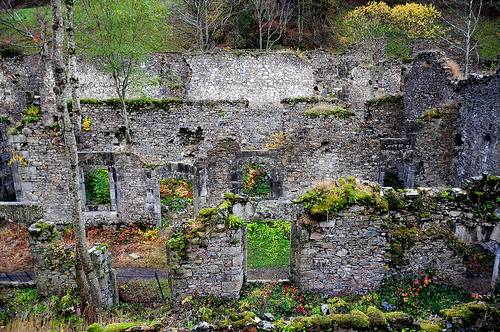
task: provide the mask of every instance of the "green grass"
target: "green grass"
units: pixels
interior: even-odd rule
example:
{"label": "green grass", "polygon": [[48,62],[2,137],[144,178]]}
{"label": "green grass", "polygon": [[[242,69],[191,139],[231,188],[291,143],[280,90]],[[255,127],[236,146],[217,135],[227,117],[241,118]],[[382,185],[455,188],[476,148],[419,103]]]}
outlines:
{"label": "green grass", "polygon": [[479,50],[481,60],[486,61],[497,62],[497,57],[500,53],[500,20],[484,20],[481,24],[479,29],[477,33],[477,37],[480,43]]}
{"label": "green grass", "polygon": [[290,251],[290,223],[285,221],[276,221],[272,222],[257,222],[248,224],[248,238],[247,265],[249,269],[264,268],[286,267],[289,265]]}

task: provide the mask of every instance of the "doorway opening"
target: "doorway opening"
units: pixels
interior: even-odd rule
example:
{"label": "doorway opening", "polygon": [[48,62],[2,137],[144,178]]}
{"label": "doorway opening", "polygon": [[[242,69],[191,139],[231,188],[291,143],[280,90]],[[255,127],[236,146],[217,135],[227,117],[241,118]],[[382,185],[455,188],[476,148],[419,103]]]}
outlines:
{"label": "doorway opening", "polygon": [[246,229],[246,280],[251,281],[277,281],[289,279],[290,271],[291,243],[291,224],[289,221],[277,220],[266,220],[264,221],[257,221],[248,223]]}

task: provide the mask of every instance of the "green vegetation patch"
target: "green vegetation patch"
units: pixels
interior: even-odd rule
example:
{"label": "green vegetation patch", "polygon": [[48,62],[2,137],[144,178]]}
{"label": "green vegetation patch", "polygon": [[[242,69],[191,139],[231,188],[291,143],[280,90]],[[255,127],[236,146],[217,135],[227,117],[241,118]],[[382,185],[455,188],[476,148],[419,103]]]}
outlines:
{"label": "green vegetation patch", "polygon": [[439,119],[455,113],[459,110],[459,106],[454,104],[453,105],[449,105],[441,107],[427,109],[420,117],[421,121],[429,122],[435,119]]}
{"label": "green vegetation patch", "polygon": [[247,265],[248,269],[263,268],[286,267],[289,266],[290,252],[290,222],[286,221],[268,221],[264,222],[255,222],[247,224],[247,249]]}
{"label": "green vegetation patch", "polygon": [[400,95],[389,95],[378,98],[371,99],[366,102],[366,105],[370,107],[377,106],[382,106],[388,104],[398,104],[402,102],[403,97]]}
{"label": "green vegetation patch", "polygon": [[479,41],[479,53],[481,60],[485,61],[490,62],[494,64],[498,62],[498,57],[500,54],[500,20],[496,19],[482,21],[476,34],[477,38]]}
{"label": "green vegetation patch", "polygon": [[107,168],[102,167],[90,171],[84,174],[84,178],[86,197],[86,201],[87,205],[109,205],[111,202],[110,189],[109,172]]}
{"label": "green vegetation patch", "polygon": [[250,197],[270,197],[272,193],[270,177],[268,173],[259,163],[253,162],[248,162],[244,167],[242,179],[243,181],[243,192]]}
{"label": "green vegetation patch", "polygon": [[0,123],[2,123],[9,124],[10,122],[9,118],[7,117],[9,116],[1,115],[0,116]]}
{"label": "green vegetation patch", "polygon": [[181,179],[161,179],[160,182],[160,198],[161,204],[167,208],[172,211],[183,211],[187,209],[193,202],[193,197],[192,182],[187,180]]}
{"label": "green vegetation patch", "polygon": [[[140,98],[136,99],[126,99],[125,104],[128,110],[133,111],[137,111],[149,108],[169,110],[171,106],[182,104],[183,102],[181,99],[177,98],[155,99],[151,98]],[[95,99],[81,99],[80,103],[83,105],[100,106],[104,106],[119,109],[122,107],[122,103],[120,99],[116,98],[101,100]],[[68,105],[69,109],[71,109],[72,102],[69,100]]]}
{"label": "green vegetation patch", "polygon": [[25,113],[25,114],[22,120],[22,124],[25,125],[33,123],[39,121],[41,117],[41,108],[33,105],[31,105],[26,108]]}
{"label": "green vegetation patch", "polygon": [[376,211],[388,211],[388,202],[380,194],[380,188],[366,184],[361,183],[361,181],[352,177],[340,178],[336,181],[326,181],[318,183],[315,187],[299,197],[296,203],[303,205],[310,215],[316,219],[326,220],[331,215],[347,209],[352,206],[357,205],[373,207]]}
{"label": "green vegetation patch", "polygon": [[432,270],[423,275],[407,275],[401,276],[397,275],[392,277],[386,278],[383,282],[379,292],[381,300],[389,304],[394,306],[396,310],[402,311],[416,318],[425,318],[431,315],[436,315],[443,309],[448,308],[455,304],[468,302],[471,298],[469,293],[457,287],[440,283]]}
{"label": "green vegetation patch", "polygon": [[485,314],[488,308],[485,303],[469,302],[471,303],[460,304],[448,309],[444,309],[440,311],[440,315],[446,320],[452,321],[457,324],[462,325],[473,323]]}
{"label": "green vegetation patch", "polygon": [[354,113],[349,111],[342,106],[338,105],[334,106],[326,104],[319,104],[305,111],[305,115],[312,118],[323,117],[330,117],[330,116],[341,119],[347,119],[355,115]]}

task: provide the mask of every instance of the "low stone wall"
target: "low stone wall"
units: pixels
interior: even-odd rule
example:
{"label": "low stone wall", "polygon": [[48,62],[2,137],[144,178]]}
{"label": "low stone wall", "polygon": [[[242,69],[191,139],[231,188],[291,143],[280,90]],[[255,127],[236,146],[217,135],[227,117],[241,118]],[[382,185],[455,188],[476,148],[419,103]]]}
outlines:
{"label": "low stone wall", "polygon": [[170,284],[174,301],[180,300],[187,295],[203,296],[210,295],[231,298],[237,298],[243,285],[244,279],[245,251],[245,241],[246,237],[243,220],[234,214],[233,207],[239,197],[230,193],[219,206],[214,208],[207,208],[200,210],[197,218],[175,229],[173,234],[167,244],[167,258],[169,269]]}
{"label": "low stone wall", "polygon": [[385,267],[387,262],[385,255],[388,247],[382,220],[378,218],[374,219],[363,207],[354,207],[347,211],[342,213],[328,221],[316,223],[311,231],[306,230],[299,219],[292,229],[292,247],[294,251],[292,265],[292,279],[304,290],[314,291],[324,294],[360,294],[376,288],[382,280],[386,271]]}
{"label": "low stone wall", "polygon": [[169,264],[176,265],[170,276],[172,290],[174,299],[181,296],[192,295],[207,296],[205,295],[220,296],[230,298],[237,298],[243,285],[243,264],[244,258],[243,235],[243,229],[216,233],[215,229],[201,246],[190,246],[187,251],[187,258],[181,258],[172,253],[169,257]]}
{"label": "low stone wall", "polygon": [[43,217],[43,210],[41,206],[37,204],[21,202],[0,202],[0,219],[5,219],[28,226],[35,222],[39,220]]}
{"label": "low stone wall", "polygon": [[[31,225],[29,229],[29,241],[33,259],[33,264],[35,275],[35,282],[39,293],[43,296],[58,295],[62,295],[71,290],[76,290],[75,253],[73,246],[65,246],[60,240],[60,235],[53,223],[40,221]],[[106,246],[98,244],[91,248],[89,252],[93,265],[96,270],[102,296],[103,304],[106,308],[118,303],[118,292],[115,272],[111,266],[111,256]]]}

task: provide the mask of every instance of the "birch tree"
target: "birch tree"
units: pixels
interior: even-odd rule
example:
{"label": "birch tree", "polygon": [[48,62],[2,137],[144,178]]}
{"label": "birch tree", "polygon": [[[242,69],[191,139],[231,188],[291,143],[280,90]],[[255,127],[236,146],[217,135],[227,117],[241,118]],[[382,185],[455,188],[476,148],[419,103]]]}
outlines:
{"label": "birch tree", "polygon": [[[61,0],[51,0],[53,19],[52,59],[54,79],[54,92],[56,100],[56,109],[63,119],[63,137],[66,151],[69,161],[69,179],[68,184],[71,215],[75,235],[77,260],[77,278],[78,286],[84,305],[84,312],[89,322],[98,320],[102,302],[100,289],[96,273],[90,258],[86,242],[85,225],[82,215],[82,200],[80,188],[80,174],[78,162],[77,145],[73,124],[71,120],[66,101],[66,91],[68,72],[68,68],[65,61],[64,50],[65,33],[63,17],[63,10]],[[67,12],[67,30],[68,46],[70,46],[69,58],[74,57],[73,24],[73,0],[66,0]],[[73,91],[73,98],[78,99],[78,94]]]}
{"label": "birch tree", "polygon": [[459,36],[459,41],[455,40],[452,38],[443,36],[442,39],[448,43],[454,48],[458,50],[463,54],[464,64],[464,74],[467,79],[470,75],[471,59],[473,52],[477,49],[479,42],[475,38],[476,33],[479,26],[481,14],[483,6],[483,0],[451,0],[449,6],[456,8],[458,11],[458,15],[455,19],[451,18],[443,18],[444,23],[451,28],[452,31]]}
{"label": "birch tree", "polygon": [[169,28],[167,24],[167,7],[164,1],[150,0],[82,0],[75,9],[78,28],[78,34],[77,43],[85,56],[96,62],[104,71],[112,76],[116,94],[121,103],[121,113],[125,126],[125,137],[128,145],[132,142],[126,103],[127,94],[131,83],[132,74],[138,70],[139,66],[147,57],[151,53],[168,49]]}
{"label": "birch tree", "polygon": [[254,15],[258,26],[259,38],[259,49],[269,49],[273,47],[275,43],[281,39],[286,28],[292,12],[292,8],[290,2],[286,1],[272,0],[250,0],[254,10]]}

